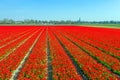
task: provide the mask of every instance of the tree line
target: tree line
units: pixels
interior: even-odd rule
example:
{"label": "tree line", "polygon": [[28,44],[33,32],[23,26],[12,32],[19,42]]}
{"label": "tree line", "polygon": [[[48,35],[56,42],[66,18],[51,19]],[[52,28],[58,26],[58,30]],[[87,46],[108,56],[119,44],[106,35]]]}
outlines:
{"label": "tree line", "polygon": [[120,21],[87,21],[75,20],[77,21],[69,20],[59,20],[61,21],[53,20],[39,20],[27,19],[19,21],[11,19],[2,19],[4,20],[0,20],[0,24],[38,24],[45,25],[50,24],[48,25],[52,24],[50,25],[55,24],[120,24]]}

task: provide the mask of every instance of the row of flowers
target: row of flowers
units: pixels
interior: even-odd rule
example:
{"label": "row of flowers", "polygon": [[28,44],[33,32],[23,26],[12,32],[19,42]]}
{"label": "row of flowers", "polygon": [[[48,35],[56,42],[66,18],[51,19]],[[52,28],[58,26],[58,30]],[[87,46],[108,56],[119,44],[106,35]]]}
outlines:
{"label": "row of flowers", "polygon": [[[119,36],[120,32],[119,29],[103,29],[99,28],[101,29],[97,28],[81,28],[83,29],[79,28],[78,29],[77,31],[76,29],[72,30],[72,34],[71,34],[71,30],[67,30],[66,28],[66,31],[73,36],[77,37],[77,38],[85,41],[97,47],[107,53],[111,55],[112,55],[116,56],[120,58],[120,46],[119,48],[120,40]],[[80,34],[78,35],[75,34]]]}
{"label": "row of flowers", "polygon": [[37,43],[33,49],[32,52],[29,57],[21,71],[18,77],[19,80],[46,80],[47,78],[47,62],[46,47],[46,31],[44,31],[40,37]]}
{"label": "row of flowers", "polygon": [[[101,63],[111,70],[115,73],[119,75],[120,75],[120,64],[119,59],[116,58],[110,55],[99,50],[94,47],[87,44],[81,41],[77,38],[71,37],[72,36],[65,34],[69,37],[74,41],[80,46],[81,46],[89,52],[92,54],[90,55],[92,55],[97,58],[97,59],[101,61]],[[82,38],[78,35],[74,35],[75,36],[79,36],[77,37]],[[79,33],[80,35],[81,33],[81,29]],[[78,28],[78,30],[79,30],[79,29]],[[72,30],[71,31],[72,33]],[[76,30],[76,32],[77,32],[77,31]],[[104,33],[103,32],[103,34],[104,34]],[[91,35],[91,37],[92,37],[92,36]],[[86,39],[85,38],[85,40],[86,40]],[[92,43],[91,42],[91,44],[92,44]],[[99,47],[99,46],[98,45],[98,47]]]}
{"label": "row of flowers", "polygon": [[[23,34],[27,34],[26,33],[31,31],[32,29],[28,27],[23,28],[25,27],[0,27],[0,33],[1,31],[0,36],[0,46],[1,46],[19,37],[20,36],[22,36]],[[33,27],[33,29],[34,29],[34,28]]]}
{"label": "row of flowers", "polygon": [[[77,62],[78,62],[80,66],[89,77],[90,78],[94,80],[95,79],[104,79],[102,80],[107,79],[117,79],[117,77],[113,74],[105,67],[97,62],[97,61],[92,58],[86,53],[82,50],[73,44],[57,32],[57,34],[60,39],[63,43],[68,49],[71,53]],[[93,55],[101,60],[105,62],[105,61],[109,61],[105,63],[108,63],[108,65],[111,63],[113,62],[116,63],[112,65],[117,66],[118,66],[119,69],[119,65],[114,65],[117,64],[119,64],[119,61],[116,59],[115,59],[112,57],[108,55],[106,55],[101,52],[93,47],[90,46],[84,43],[77,39],[70,36],[66,34],[64,33],[67,32],[63,30],[65,29],[60,29],[63,31],[61,31],[65,36],[67,35],[67,37],[73,41],[87,50],[92,54],[90,55]],[[53,31],[57,31],[57,30],[55,27]],[[71,32],[70,30],[71,34],[73,33],[71,29]],[[109,60],[112,58],[112,62]],[[72,49],[71,47],[72,45]]]}
{"label": "row of flowers", "polygon": [[52,68],[52,76],[53,80],[67,80],[65,79],[70,80],[82,80],[82,77],[79,75],[78,74],[76,70],[74,64],[73,66],[72,62],[65,52],[64,50],[55,37],[49,29],[48,30],[50,45],[50,53],[52,61],[51,60]]}
{"label": "row of flowers", "polygon": [[[10,43],[5,41],[6,45],[1,48],[0,49],[0,59],[1,59],[6,55],[14,51],[15,48],[16,50],[16,47],[20,45],[26,38],[32,34],[35,30],[31,31],[18,37],[18,39],[14,38],[12,43],[11,41]],[[4,43],[4,42],[3,41],[3,43]]]}
{"label": "row of flowers", "polygon": [[16,69],[19,65],[22,60],[27,52],[28,52],[29,48],[30,48],[37,37],[40,32],[41,31],[38,31],[32,35],[32,32],[28,40],[23,43],[25,44],[23,44],[13,52],[6,58],[4,60],[0,61],[0,67],[1,65],[0,70],[0,79],[5,80],[9,79],[12,75],[12,72],[13,74],[14,70],[16,70]]}

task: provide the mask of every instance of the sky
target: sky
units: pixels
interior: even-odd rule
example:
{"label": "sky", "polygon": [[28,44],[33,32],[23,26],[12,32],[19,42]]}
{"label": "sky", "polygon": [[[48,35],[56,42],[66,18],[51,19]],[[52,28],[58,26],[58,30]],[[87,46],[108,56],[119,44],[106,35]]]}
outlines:
{"label": "sky", "polygon": [[112,20],[119,20],[120,22],[120,0],[0,0],[0,19],[9,18],[9,19],[20,20],[29,19],[46,20],[78,20],[80,18],[85,21],[95,21]]}

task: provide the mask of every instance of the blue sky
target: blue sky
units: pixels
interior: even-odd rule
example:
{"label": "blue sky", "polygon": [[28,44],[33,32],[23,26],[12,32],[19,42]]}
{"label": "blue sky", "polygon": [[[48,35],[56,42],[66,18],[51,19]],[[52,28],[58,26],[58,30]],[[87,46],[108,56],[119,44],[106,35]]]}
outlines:
{"label": "blue sky", "polygon": [[120,20],[120,0],[0,0],[0,19],[7,18],[11,18],[17,20],[32,19],[49,20],[77,20],[80,16],[81,18],[81,20],[92,21],[112,20]]}

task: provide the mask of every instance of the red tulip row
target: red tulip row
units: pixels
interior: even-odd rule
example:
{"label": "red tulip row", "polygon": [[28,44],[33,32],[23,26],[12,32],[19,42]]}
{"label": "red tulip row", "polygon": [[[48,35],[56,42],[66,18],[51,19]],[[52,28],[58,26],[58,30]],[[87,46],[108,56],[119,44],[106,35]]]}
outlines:
{"label": "red tulip row", "polygon": [[103,52],[112,56],[112,55],[119,59],[120,59],[120,50],[118,49],[114,49],[116,48],[112,47],[102,44],[99,43],[101,42],[95,42],[94,40],[84,39],[82,39],[86,41],[84,42],[88,42],[87,43],[94,46],[95,47],[96,47]]}
{"label": "red tulip row", "polygon": [[[107,44],[109,46],[107,47],[112,46],[115,48],[120,48],[120,46],[117,44],[120,44],[120,40],[119,36],[120,32],[118,28],[117,30],[115,29],[105,29],[101,31],[96,30],[98,31],[94,32],[97,33],[93,35],[95,36],[91,37],[95,42],[95,38],[96,40],[97,41],[103,44]],[[101,33],[102,33],[102,34],[101,35]],[[90,35],[89,34],[89,36],[90,36]],[[97,36],[98,35],[100,36]]]}
{"label": "red tulip row", "polygon": [[[72,34],[72,36],[74,36],[77,37],[78,39],[84,40],[86,42],[93,45],[94,46],[98,48],[101,50],[106,53],[112,55],[118,58],[118,59],[120,59],[120,49],[113,46],[111,46],[111,44],[105,44],[104,41],[110,40],[109,39],[103,39],[104,38],[99,36],[99,37],[97,36],[97,34],[89,35],[89,31],[88,33],[87,36],[89,36],[89,38],[86,37],[86,38],[82,38],[81,35],[75,35],[75,34]],[[118,36],[120,34],[120,32],[119,33],[115,30],[117,32],[117,38],[115,38],[115,40],[120,42],[119,38],[118,38]],[[80,31],[79,34],[85,34],[83,32]],[[104,33],[109,33],[110,34],[109,32],[105,32],[105,29],[103,33],[103,35]],[[113,32],[114,35],[116,36],[115,32],[112,31],[111,33]],[[93,35],[97,38],[93,38]],[[106,37],[109,36],[109,35],[106,35]],[[68,33],[71,34],[71,32]],[[102,39],[102,40],[99,40]],[[101,38],[99,39],[99,38]],[[95,30],[96,31],[96,30]],[[100,35],[100,34],[99,34]],[[111,35],[110,35],[111,36]],[[114,37],[114,36],[113,36]],[[97,37],[98,37],[98,38]],[[111,37],[112,38],[112,37]]]}
{"label": "red tulip row", "polygon": [[32,52],[29,57],[21,71],[19,75],[18,80],[46,80],[47,76],[47,62],[46,58],[47,60],[46,49],[46,31],[44,31],[40,37],[37,43],[33,49]]}
{"label": "red tulip row", "polygon": [[[83,28],[78,28],[78,30],[74,29],[76,30],[68,29],[70,30],[66,29],[66,32],[70,33],[72,35],[76,37],[84,40],[89,42],[90,43],[96,45],[94,46],[99,46],[99,48],[101,48],[105,50],[107,52],[111,52],[116,55],[119,56],[120,56],[119,54],[120,52],[120,48],[118,47],[120,42],[119,36],[120,32],[118,28],[118,30],[114,29],[109,29],[111,30],[107,29],[101,29],[97,28],[99,29],[95,28],[86,28],[88,29],[85,28],[81,29]],[[117,46],[112,46],[113,44]],[[75,35],[78,34],[80,35]],[[72,31],[72,34],[71,33]],[[113,43],[110,43],[111,42]]]}
{"label": "red tulip row", "polygon": [[[1,40],[8,37],[9,36],[11,36],[19,33],[20,32],[24,32],[19,30],[15,27],[0,27],[0,36]],[[21,28],[19,28],[23,30],[25,29]]]}
{"label": "red tulip row", "polygon": [[32,31],[27,33],[19,37],[21,38],[17,39],[9,44],[9,43],[1,48],[0,49],[0,60],[6,56],[8,54],[9,54],[14,51],[15,48],[16,50],[17,45],[18,47],[20,43],[21,44],[27,37],[31,35],[31,32],[32,34],[35,30]]}
{"label": "red tulip row", "polygon": [[31,30],[31,28],[27,27],[26,28],[22,27],[0,27],[0,33],[1,31],[0,38],[0,46],[5,43],[2,42],[6,41],[6,42],[16,38],[17,37],[18,37],[22,34],[28,31],[29,30]]}
{"label": "red tulip row", "polygon": [[6,78],[6,80],[10,78],[13,72],[18,66],[24,57],[26,53],[27,53],[29,49],[32,45],[36,38],[39,34],[41,30],[40,30],[36,32],[35,32],[33,36],[31,33],[31,37],[23,44],[13,52],[6,58],[4,60],[0,61],[0,67],[1,65],[0,70],[0,79],[1,79],[5,80]]}
{"label": "red tulip row", "polygon": [[[0,43],[0,46],[4,45],[14,40],[15,40],[21,36],[23,36],[23,35],[28,33],[32,31],[32,29],[29,29],[24,31],[18,32],[20,31],[14,30],[15,31],[20,33],[14,33],[13,31],[14,34],[8,36],[2,39]],[[9,34],[11,33],[9,32],[8,32]],[[4,36],[3,34],[2,36]]]}
{"label": "red tulip row", "polygon": [[[106,46],[106,45],[101,44],[94,41],[94,40],[90,40],[88,38],[83,38],[83,37],[81,37],[81,34],[84,34],[84,33],[81,33],[81,31],[78,34],[80,34],[80,35],[75,35],[75,32],[72,32],[72,30],[69,32],[69,30],[65,32],[61,32],[65,34],[75,38],[101,51],[102,52],[106,54],[109,55],[119,60],[120,59],[120,54],[119,53],[120,53],[120,50],[118,50],[114,48],[109,46]],[[91,35],[91,38],[92,38],[92,35]],[[77,32],[77,31],[76,31]],[[69,33],[68,33],[69,32]]]}
{"label": "red tulip row", "polygon": [[[120,29],[112,29],[98,28],[84,27],[77,27],[73,29],[73,25],[71,28],[70,26],[68,30],[68,28],[64,28],[64,30],[71,33],[71,30],[73,32],[72,35],[78,34],[80,35],[75,35],[80,37],[83,38],[91,39],[96,42],[96,41],[102,43],[102,44],[106,44],[110,46],[112,46],[116,48],[120,48],[120,45],[117,44],[120,44],[120,37],[119,39],[120,30],[119,32]],[[63,28],[58,28],[61,29]]]}
{"label": "red tulip row", "polygon": [[[61,35],[57,32],[56,33],[57,35],[61,41],[66,47],[70,52],[75,59],[83,70],[85,74],[87,74],[89,78],[93,80],[98,79],[104,80],[109,79],[114,80],[118,79],[118,77],[110,72],[107,68],[98,63],[86,53],[79,48],[68,40]],[[57,29],[52,30],[55,31],[57,31]]]}
{"label": "red tulip row", "polygon": [[70,80],[82,80],[81,76],[78,75],[75,68],[70,59],[67,55],[64,50],[59,43],[55,37],[48,28],[49,39],[50,43],[50,56],[52,60],[51,65],[52,63],[52,76],[53,80],[67,80],[65,79]]}
{"label": "red tulip row", "polygon": [[[114,55],[118,57],[120,56],[120,50],[119,52],[120,44],[119,46],[120,41],[119,34],[120,34],[120,30],[114,29],[95,28],[87,27],[67,26],[57,27],[59,26],[54,26],[45,28],[45,27],[39,27],[35,26],[37,27],[0,27],[0,43],[1,45],[5,44],[8,44],[7,45],[1,48],[0,49],[0,80],[9,80],[13,73],[20,64],[20,63],[26,55],[26,54],[29,50],[38,36],[44,28],[46,29],[45,30],[41,35],[25,63],[21,71],[18,76],[18,80],[45,80],[49,79],[58,80],[84,80],[83,75],[92,80],[119,80],[120,70],[120,60],[112,55]],[[3,57],[7,55],[7,53],[11,53],[6,58],[2,60]],[[79,73],[78,69],[82,69],[83,73]],[[8,43],[13,40],[14,41],[9,44],[6,43]]]}
{"label": "red tulip row", "polygon": [[75,38],[68,35],[67,34],[68,37],[80,46],[84,48],[89,52],[90,52],[90,54],[99,59],[101,62],[103,64],[108,68],[119,75],[120,75],[120,64],[119,60],[109,55],[104,53],[97,49],[81,41]]}

